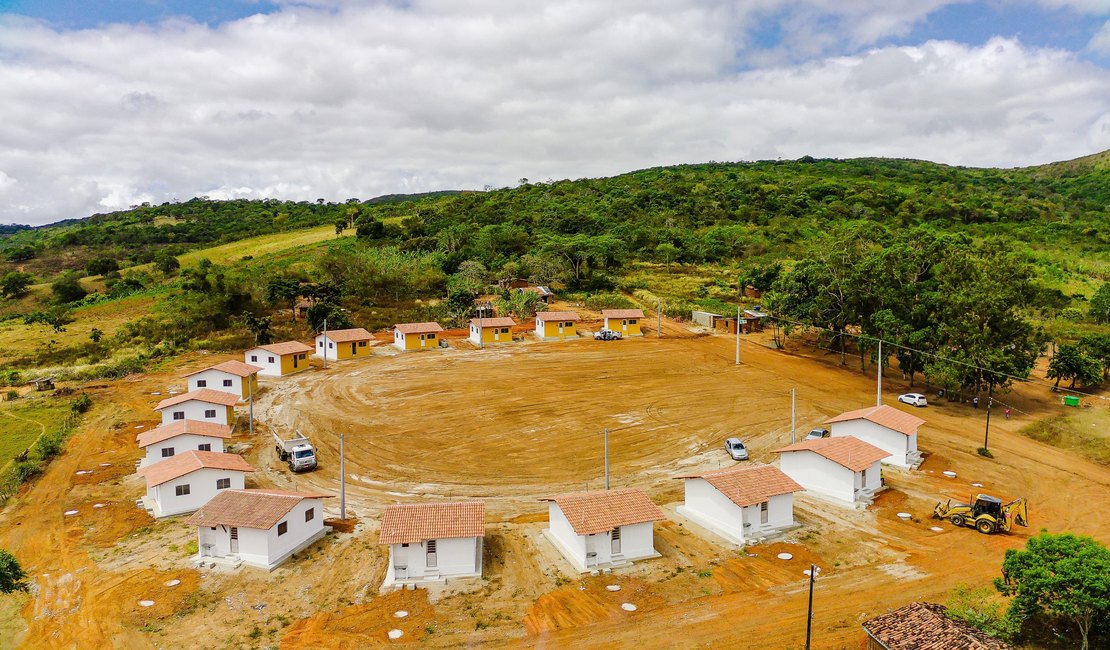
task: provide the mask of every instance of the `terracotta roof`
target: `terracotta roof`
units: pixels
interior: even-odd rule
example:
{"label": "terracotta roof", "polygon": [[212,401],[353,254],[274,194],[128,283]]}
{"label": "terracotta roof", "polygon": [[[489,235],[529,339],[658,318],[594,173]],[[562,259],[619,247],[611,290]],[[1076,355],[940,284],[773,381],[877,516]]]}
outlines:
{"label": "terracotta roof", "polygon": [[195,400],[200,401],[227,406],[233,406],[240,400],[239,396],[226,392],[203,388],[165,399],[160,402],[155,406],[155,410],[160,410],[186,402]]}
{"label": "terracotta roof", "polygon": [[372,335],[364,328],[351,328],[353,329],[327,330],[326,337],[333,342],[338,343],[367,340],[371,339]]}
{"label": "terracotta roof", "polygon": [[871,407],[846,412],[825,421],[826,424],[841,422],[860,419],[864,419],[909,436],[916,432],[921,425],[925,424],[925,420],[888,405],[881,406]]}
{"label": "terracotta roof", "polygon": [[330,495],[274,490],[248,489],[246,490],[225,490],[220,492],[186,521],[186,525],[205,526],[215,526],[222,525],[267,530],[279,523],[297,504],[306,499],[330,498]]}
{"label": "terracotta roof", "polygon": [[314,348],[298,341],[289,341],[285,342],[257,346],[250,349],[261,349],[274,354],[281,356],[297,353],[306,352],[313,352]]}
{"label": "terracotta roof", "polygon": [[239,455],[231,453],[200,451],[189,451],[140,469],[138,473],[145,477],[148,488],[153,487],[201,469],[216,469],[245,472],[254,472],[253,468]]}
{"label": "terracotta roof", "polygon": [[873,463],[891,456],[892,454],[853,436],[843,436],[818,439],[800,442],[773,451],[777,453],[801,451],[811,451],[849,469],[854,472],[869,468]]}
{"label": "terracotta roof", "polygon": [[211,370],[215,370],[242,377],[246,377],[260,372],[262,368],[239,361],[234,360],[230,360],[183,375],[187,377],[203,372]]}
{"label": "terracotta roof", "polygon": [[398,331],[405,335],[435,332],[441,332],[445,330],[436,322],[422,322],[420,323],[407,323],[397,324],[393,327]]}
{"label": "terracotta roof", "polygon": [[378,544],[411,543],[434,539],[472,537],[483,537],[485,530],[485,505],[481,502],[455,502],[451,503],[431,503],[395,505],[387,506],[383,512]]}
{"label": "terracotta roof", "polygon": [[579,315],[575,312],[571,311],[549,311],[545,312],[538,312],[536,315],[536,320],[545,321],[579,321],[580,319]]}
{"label": "terracotta roof", "polygon": [[766,501],[771,497],[801,491],[805,489],[777,467],[770,465],[750,465],[733,467],[677,477],[682,479],[697,478],[704,479],[738,506],[745,507]]}
{"label": "terracotta roof", "polygon": [[588,535],[613,530],[619,526],[663,520],[665,516],[662,511],[643,491],[632,488],[563,494],[541,500],[555,502],[566,517],[578,535]]}
{"label": "terracotta roof", "polygon": [[187,420],[177,420],[171,423],[141,433],[137,436],[138,446],[141,448],[182,435],[190,434],[218,438],[230,438],[232,434],[230,427],[219,424],[185,419]]}
{"label": "terracotta roof", "polygon": [[469,323],[481,323],[482,328],[489,327],[511,327],[516,325],[515,321],[509,317],[491,317],[493,318],[475,319],[471,319]]}
{"label": "terracotta roof", "polygon": [[616,319],[637,318],[644,318],[644,312],[640,309],[606,309],[601,312],[603,317]]}
{"label": "terracotta roof", "polygon": [[1012,646],[988,635],[967,623],[949,618],[946,614],[947,608],[940,604],[915,602],[862,623],[866,633],[889,650],[1012,650]]}

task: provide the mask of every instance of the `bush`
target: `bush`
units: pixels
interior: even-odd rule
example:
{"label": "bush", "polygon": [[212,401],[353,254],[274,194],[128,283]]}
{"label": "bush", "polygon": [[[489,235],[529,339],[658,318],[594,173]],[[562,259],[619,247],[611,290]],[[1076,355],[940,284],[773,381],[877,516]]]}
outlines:
{"label": "bush", "polygon": [[14,401],[18,399],[19,395],[15,389],[7,391],[6,396],[6,401]]}
{"label": "bush", "polygon": [[624,295],[613,293],[600,293],[589,296],[585,299],[585,307],[591,310],[598,311],[605,309],[629,309],[639,307],[633,301]]}
{"label": "bush", "polygon": [[10,552],[0,549],[0,593],[10,593],[14,591],[23,591],[28,588],[25,581],[26,575],[16,559]]}
{"label": "bush", "polygon": [[1061,313],[1061,317],[1065,320],[1072,322],[1078,322],[1083,320],[1084,315],[1082,310],[1070,307],[1062,310]]}
{"label": "bush", "polygon": [[92,399],[85,393],[80,393],[71,406],[71,410],[75,413],[81,414],[86,412],[92,405]]}
{"label": "bush", "polygon": [[51,286],[52,291],[57,302],[63,304],[75,302],[82,300],[88,293],[81,285],[77,274],[71,272],[63,275],[53,282]]}
{"label": "bush", "polygon": [[993,458],[993,454],[985,447],[981,447],[977,449],[977,453],[981,456],[988,458]]}

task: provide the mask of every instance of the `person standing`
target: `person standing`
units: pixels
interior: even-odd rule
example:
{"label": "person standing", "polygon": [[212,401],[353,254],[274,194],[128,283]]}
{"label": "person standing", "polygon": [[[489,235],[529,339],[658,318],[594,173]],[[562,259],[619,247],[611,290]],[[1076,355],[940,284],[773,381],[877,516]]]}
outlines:
{"label": "person standing", "polygon": [[978,396],[977,396],[973,398],[972,402],[973,408],[977,409],[979,404],[979,400]]}

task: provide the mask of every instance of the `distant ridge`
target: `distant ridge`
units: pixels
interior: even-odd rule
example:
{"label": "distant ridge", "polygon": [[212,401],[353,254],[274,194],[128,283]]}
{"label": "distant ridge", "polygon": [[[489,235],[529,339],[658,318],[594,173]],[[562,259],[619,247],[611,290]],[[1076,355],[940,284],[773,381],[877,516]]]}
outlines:
{"label": "distant ridge", "polygon": [[1110,149],[1101,152],[1066,161],[1061,161],[1028,167],[1023,169],[1031,170],[1040,176],[1054,176],[1078,174],[1095,171],[1103,171],[1110,170]]}

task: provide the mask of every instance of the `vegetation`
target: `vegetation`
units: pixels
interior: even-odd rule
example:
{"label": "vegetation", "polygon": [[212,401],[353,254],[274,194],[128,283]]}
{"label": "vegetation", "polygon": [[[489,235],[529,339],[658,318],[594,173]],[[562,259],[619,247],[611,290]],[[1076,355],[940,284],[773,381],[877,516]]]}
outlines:
{"label": "vegetation", "polygon": [[28,588],[25,580],[27,576],[17,560],[11,553],[6,550],[0,549],[0,593],[11,593],[14,591],[24,591]]}
{"label": "vegetation", "polygon": [[51,460],[62,452],[66,441],[79,422],[80,416],[91,407],[91,400],[87,394],[82,393],[70,404],[67,414],[56,428],[48,429],[44,426],[33,445],[0,471],[0,505],[17,492],[22,484],[40,475]]}
{"label": "vegetation", "polygon": [[966,622],[994,637],[1005,640],[1013,639],[1017,631],[1014,621],[1004,615],[1003,604],[998,600],[996,591],[987,586],[975,588],[960,583],[950,594],[946,603],[948,617]]}

